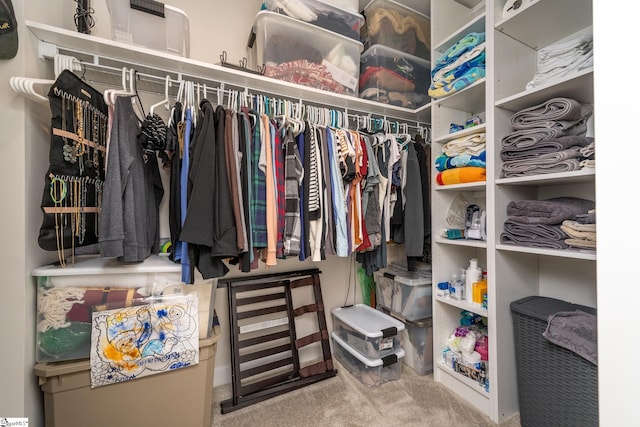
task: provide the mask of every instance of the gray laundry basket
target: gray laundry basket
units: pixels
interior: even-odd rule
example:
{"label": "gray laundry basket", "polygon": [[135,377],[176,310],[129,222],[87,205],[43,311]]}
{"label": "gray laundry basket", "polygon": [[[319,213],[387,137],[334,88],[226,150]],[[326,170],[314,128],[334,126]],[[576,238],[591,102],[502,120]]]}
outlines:
{"label": "gray laundry basket", "polygon": [[531,296],[512,302],[510,306],[513,320],[521,427],[566,427],[570,426],[585,427],[598,426],[598,399],[597,366],[571,351],[550,342],[542,335],[547,326],[549,316],[558,312],[579,310],[596,315],[596,308],[578,305],[547,297]]}

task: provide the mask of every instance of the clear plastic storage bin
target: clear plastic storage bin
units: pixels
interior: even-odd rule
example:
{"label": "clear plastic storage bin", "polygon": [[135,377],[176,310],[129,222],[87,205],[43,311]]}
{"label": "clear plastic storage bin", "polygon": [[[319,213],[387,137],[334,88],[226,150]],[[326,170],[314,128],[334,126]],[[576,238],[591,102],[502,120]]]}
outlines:
{"label": "clear plastic storage bin", "polygon": [[365,17],[365,23],[361,30],[361,38],[366,48],[378,44],[386,46],[429,61],[431,45],[430,35],[431,31],[430,18],[419,12],[392,0],[373,0],[365,6],[363,13]]}
{"label": "clear plastic storage bin", "polygon": [[74,264],[63,268],[59,266],[49,265],[35,269],[31,274],[37,281],[36,361],[40,363],[89,358],[91,340],[92,312],[96,310],[119,308],[148,303],[147,297],[185,294],[197,291],[198,299],[198,317],[199,339],[206,338],[211,331],[214,310],[216,283],[211,280],[197,282],[193,285],[182,284],[180,265],[172,262],[165,256],[153,255],[140,264],[123,264],[112,258],[102,258],[98,256],[77,256]]}
{"label": "clear plastic storage bin", "polygon": [[388,104],[396,105],[408,108],[416,108],[429,102],[428,89],[430,85],[430,62],[380,44],[376,44],[367,49],[361,56],[359,85],[360,97]]}
{"label": "clear plastic storage bin", "polygon": [[405,351],[404,363],[415,371],[419,375],[426,375],[433,372],[433,335],[432,318],[422,319],[423,320],[409,321],[405,321],[405,329],[402,333],[403,348]]}
{"label": "clear plastic storage bin", "polygon": [[380,270],[374,273],[374,280],[376,284],[376,302],[378,306],[388,310],[400,318],[413,321],[428,318],[432,316],[432,281],[430,277],[426,277],[415,272],[405,271],[393,268],[389,268],[385,270]]}
{"label": "clear plastic storage bin", "polygon": [[265,0],[263,4],[267,10],[283,14],[318,26],[325,29],[350,38],[360,42],[360,30],[364,22],[364,18],[361,14],[352,12],[331,4],[327,1],[315,0],[299,0],[295,2],[288,3],[277,0]]}
{"label": "clear plastic storage bin", "polygon": [[[253,28],[256,48],[256,64],[263,67],[265,76],[326,91],[357,96],[360,58],[363,46],[360,42],[288,16],[265,10],[257,13]],[[250,47],[254,44],[250,40]]]}
{"label": "clear plastic storage bin", "polygon": [[345,343],[369,359],[377,359],[398,352],[401,348],[402,342],[401,333],[405,327],[402,322],[390,316],[364,304],[359,304],[352,306],[334,308],[332,312],[334,323],[333,330]]}
{"label": "clear plastic storage bin", "polygon": [[346,343],[335,333],[332,333],[333,347],[333,355],[347,370],[364,384],[368,386],[377,386],[385,382],[400,379],[402,368],[402,360],[405,354],[401,348],[397,352],[381,358],[371,359],[365,357]]}
{"label": "clear plastic storage bin", "polygon": [[[148,2],[124,0],[105,0],[109,12],[111,24],[111,35],[113,40],[161,51],[165,51],[185,57],[189,57],[190,51],[190,36],[189,19],[185,12],[175,7],[157,2]],[[137,8],[132,3],[139,3],[148,10]]]}

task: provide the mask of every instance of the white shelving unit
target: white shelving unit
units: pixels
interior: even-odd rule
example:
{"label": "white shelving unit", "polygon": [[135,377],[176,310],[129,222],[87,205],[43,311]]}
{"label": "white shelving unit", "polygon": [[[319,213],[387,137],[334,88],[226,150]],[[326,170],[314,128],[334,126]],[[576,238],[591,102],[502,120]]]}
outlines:
{"label": "white shelving unit", "polygon": [[[436,236],[433,242],[433,283],[449,280],[453,272],[467,266],[470,258],[477,258],[480,266],[488,270],[488,311],[457,301],[438,297],[434,299],[434,361],[440,361],[440,355],[452,331],[459,323],[460,311],[464,309],[487,317],[489,332],[489,391],[444,365],[436,362],[435,380],[444,384],[484,412],[496,423],[506,420],[519,412],[513,333],[510,303],[526,296],[541,295],[596,307],[596,253],[588,250],[553,250],[500,244],[499,237],[506,219],[506,205],[513,200],[573,196],[595,200],[595,171],[589,170],[514,178],[501,178],[500,140],[512,130],[509,119],[519,110],[545,102],[554,97],[569,97],[585,103],[594,103],[593,70],[587,69],[530,90],[524,89],[535,73],[538,49],[592,31],[592,4],[576,0],[559,2],[551,0],[532,0],[507,19],[501,18],[505,0],[486,0],[477,5],[466,7],[458,2],[433,2],[431,12],[433,49],[432,65],[449,46],[470,32],[486,31],[486,78],[447,98],[432,101],[432,159],[440,154],[442,145],[454,138],[471,134],[481,128],[470,128],[454,134],[448,134],[449,123],[463,123],[468,117],[478,114],[485,119],[484,129],[487,136],[487,183],[449,185],[445,187],[435,185],[432,194],[432,212],[434,236],[446,226],[444,219],[452,201],[461,191],[487,211],[487,242],[448,239]],[[594,128],[590,125],[587,135],[592,136]]]}

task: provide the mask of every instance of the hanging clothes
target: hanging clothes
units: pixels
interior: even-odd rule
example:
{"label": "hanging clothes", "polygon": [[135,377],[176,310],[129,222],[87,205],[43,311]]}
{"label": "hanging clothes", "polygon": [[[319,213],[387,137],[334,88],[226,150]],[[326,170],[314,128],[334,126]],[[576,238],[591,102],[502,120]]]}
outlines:
{"label": "hanging clothes", "polygon": [[300,251],[300,191],[303,179],[304,171],[296,141],[291,129],[286,129],[283,141],[283,147],[285,154],[285,166],[284,170],[285,180],[285,211],[284,242],[284,256],[298,256]]}
{"label": "hanging clothes", "polygon": [[101,257],[114,257],[123,262],[142,262],[151,255],[159,252],[159,206],[164,193],[157,161],[144,162],[144,149],[139,140],[140,122],[134,110],[131,97],[121,96],[116,99],[110,139],[109,158],[109,170],[105,177],[100,225],[99,242]]}

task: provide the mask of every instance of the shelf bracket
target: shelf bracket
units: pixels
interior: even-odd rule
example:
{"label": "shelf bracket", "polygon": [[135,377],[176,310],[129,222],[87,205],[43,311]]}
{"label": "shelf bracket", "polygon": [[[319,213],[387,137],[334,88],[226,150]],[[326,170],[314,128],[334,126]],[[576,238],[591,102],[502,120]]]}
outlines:
{"label": "shelf bracket", "polygon": [[38,57],[43,60],[49,58],[53,58],[58,52],[58,46],[54,44],[40,40],[38,50]]}

